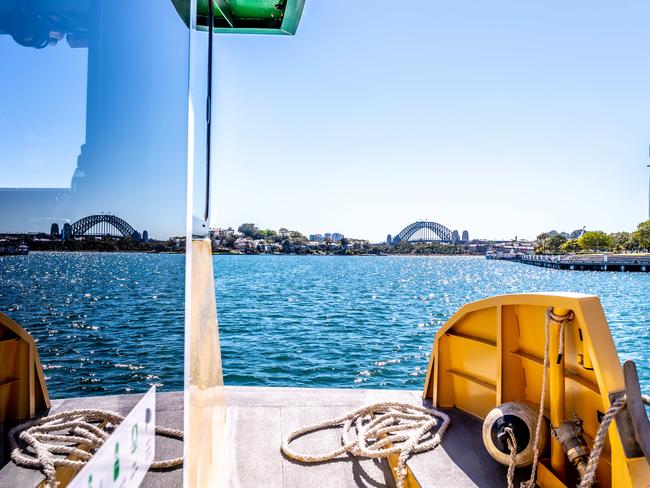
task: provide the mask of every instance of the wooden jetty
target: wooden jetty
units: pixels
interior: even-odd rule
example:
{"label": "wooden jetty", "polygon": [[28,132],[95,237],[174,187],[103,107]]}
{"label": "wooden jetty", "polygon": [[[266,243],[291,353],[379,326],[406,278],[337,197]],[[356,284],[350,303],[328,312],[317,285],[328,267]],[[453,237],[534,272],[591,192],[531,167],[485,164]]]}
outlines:
{"label": "wooden jetty", "polygon": [[504,260],[553,269],[572,270],[597,271],[636,272],[650,272],[650,254],[580,254],[558,255],[512,254],[490,255],[488,259]]}

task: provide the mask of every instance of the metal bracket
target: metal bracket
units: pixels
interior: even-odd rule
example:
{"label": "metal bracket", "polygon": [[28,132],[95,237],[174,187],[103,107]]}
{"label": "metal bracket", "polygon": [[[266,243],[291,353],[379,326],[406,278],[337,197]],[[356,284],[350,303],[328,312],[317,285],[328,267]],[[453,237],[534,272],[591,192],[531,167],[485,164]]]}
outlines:
{"label": "metal bracket", "polygon": [[626,395],[626,404],[616,417],[616,422],[624,452],[627,458],[645,457],[650,464],[650,424],[648,420],[641,394],[636,367],[634,362],[628,360],[624,364],[625,391],[612,393],[608,396],[612,404],[621,396]]}

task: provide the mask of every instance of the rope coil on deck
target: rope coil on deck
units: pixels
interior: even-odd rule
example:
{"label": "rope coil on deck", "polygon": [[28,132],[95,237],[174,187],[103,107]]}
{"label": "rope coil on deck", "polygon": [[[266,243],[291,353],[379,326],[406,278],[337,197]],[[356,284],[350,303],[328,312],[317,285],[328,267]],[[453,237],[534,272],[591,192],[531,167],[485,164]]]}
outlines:
{"label": "rope coil on deck", "polygon": [[[398,463],[395,469],[397,488],[402,488],[407,475],[406,463],[411,455],[433,449],[439,445],[451,419],[441,411],[398,402],[383,402],[366,406],[343,416],[315,423],[301,428],[289,434],[283,441],[281,450],[287,457],[303,462],[314,463],[332,460],[345,453],[349,453],[355,456],[374,458],[387,457],[392,454],[399,454]],[[294,451],[289,446],[293,440],[307,433],[342,425],[341,440],[343,446],[330,452],[322,454],[307,454]],[[432,433],[430,439],[424,440],[428,433]],[[356,436],[351,436],[352,430],[356,430]],[[431,432],[437,427],[436,433]]]}
{"label": "rope coil on deck", "polygon": [[[66,411],[24,423],[15,427],[9,431],[9,438],[12,460],[17,464],[25,467],[41,469],[45,476],[47,488],[57,487],[56,466],[67,466],[79,471],[92,456],[91,452],[78,448],[82,444],[88,446],[94,452],[108,439],[111,431],[124,420],[123,416],[113,412],[95,409],[79,409]],[[164,469],[178,466],[183,463],[183,457],[152,462],[151,469]],[[184,432],[174,429],[156,426],[156,434],[182,440]],[[18,438],[34,450],[34,455],[26,450],[22,451],[18,444]],[[75,455],[80,460],[73,460],[55,455]]]}

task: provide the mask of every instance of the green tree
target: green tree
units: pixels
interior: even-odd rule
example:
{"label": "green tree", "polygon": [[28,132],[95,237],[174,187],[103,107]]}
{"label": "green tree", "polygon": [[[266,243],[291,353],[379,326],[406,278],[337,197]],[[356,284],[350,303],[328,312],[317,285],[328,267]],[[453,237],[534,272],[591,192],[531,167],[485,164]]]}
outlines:
{"label": "green tree", "polygon": [[404,254],[409,254],[413,252],[414,248],[413,244],[405,240],[402,240],[397,243],[393,248],[395,253]]}
{"label": "green tree", "polygon": [[[625,247],[625,250],[630,251],[638,251],[644,248],[641,243],[635,231],[634,233],[631,233],[628,241]],[[645,247],[646,250],[648,248],[646,247]]]}
{"label": "green tree", "polygon": [[627,232],[616,232],[618,233],[609,234],[612,242],[612,250],[615,251],[631,250],[636,248],[638,244],[633,238],[631,233]]}
{"label": "green tree", "polygon": [[561,251],[561,246],[568,240],[560,234],[556,234],[546,240],[546,244],[548,252],[557,253]]}
{"label": "green tree", "polygon": [[548,252],[548,241],[550,237],[548,233],[542,233],[537,236],[536,241],[534,252],[538,254],[542,254]]}
{"label": "green tree", "polygon": [[569,239],[561,245],[560,250],[561,252],[566,253],[577,252],[581,250],[581,247],[578,241],[578,239]]}
{"label": "green tree", "polygon": [[650,248],[650,220],[646,220],[646,221],[639,223],[637,229],[633,234],[633,238],[639,243],[639,248],[646,249]]}
{"label": "green tree", "polygon": [[255,224],[251,223],[243,223],[238,227],[238,232],[246,237],[253,239],[257,239],[261,238],[261,232],[259,228]]}
{"label": "green tree", "polygon": [[349,243],[349,239],[343,237],[340,242],[341,247],[345,249],[346,247]]}
{"label": "green tree", "polygon": [[281,244],[283,253],[290,253],[294,251],[294,247],[292,242],[288,239],[286,239]]}
{"label": "green tree", "polygon": [[274,241],[277,239],[278,235],[279,234],[275,231],[270,229],[260,230],[261,239],[262,238],[268,241]]}
{"label": "green tree", "polygon": [[222,241],[224,246],[231,249],[234,249],[237,238],[233,235],[229,235]]}
{"label": "green tree", "polygon": [[578,240],[580,246],[583,250],[596,251],[605,251],[611,249],[612,243],[612,239],[608,235],[601,231],[590,231],[584,233]]}
{"label": "green tree", "polygon": [[326,237],[324,243],[325,241],[326,252],[328,252],[331,250],[332,240],[330,237]]}
{"label": "green tree", "polygon": [[301,233],[298,231],[290,231],[289,233],[289,237],[293,242],[298,243],[303,243],[307,242],[307,238]]}

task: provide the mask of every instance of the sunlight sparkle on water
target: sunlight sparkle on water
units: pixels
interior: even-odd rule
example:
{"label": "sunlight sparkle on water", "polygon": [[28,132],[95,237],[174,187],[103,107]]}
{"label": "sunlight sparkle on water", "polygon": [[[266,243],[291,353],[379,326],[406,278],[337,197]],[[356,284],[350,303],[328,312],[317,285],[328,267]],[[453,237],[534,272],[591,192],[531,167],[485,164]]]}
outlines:
{"label": "sunlight sparkle on water", "polygon": [[[644,389],[650,389],[650,274],[579,272],[560,271],[468,257],[214,256],[214,265],[225,380],[227,384],[307,387],[422,388],[434,332],[464,303],[496,294],[537,291],[576,291],[600,295],[621,358],[637,360]],[[0,257],[0,309],[29,330],[37,338],[40,357],[48,374],[48,386],[53,397],[145,391],[153,383],[163,390],[178,390],[183,388],[184,257],[179,255],[60,253],[32,253],[28,256]]]}

